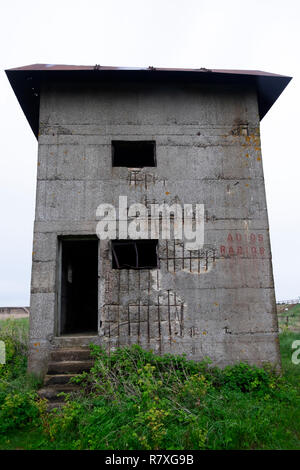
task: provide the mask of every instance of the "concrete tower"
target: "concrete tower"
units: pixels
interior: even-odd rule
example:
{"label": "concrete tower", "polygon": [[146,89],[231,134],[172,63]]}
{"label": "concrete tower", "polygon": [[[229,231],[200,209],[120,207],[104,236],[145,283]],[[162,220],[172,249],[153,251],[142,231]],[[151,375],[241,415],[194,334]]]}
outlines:
{"label": "concrete tower", "polygon": [[[224,366],[241,360],[260,365],[264,362],[279,363],[278,331],[260,140],[260,121],[290,81],[289,77],[254,71],[154,69],[127,69],[107,67],[34,65],[5,71],[38,142],[38,167],[33,249],[30,318],[30,370],[39,374],[46,374],[51,353],[61,348],[85,347],[92,342],[111,348],[135,343],[159,353],[187,354],[188,358],[200,360],[207,356],[217,365]],[[149,212],[143,217],[150,223],[153,204],[204,205],[204,243],[201,248],[187,249],[184,238],[150,239],[145,236],[136,240],[116,232],[115,240],[99,240],[96,234],[98,205],[106,203],[118,209],[120,196],[127,198],[127,216],[129,223],[135,216],[129,206],[139,203]]]}

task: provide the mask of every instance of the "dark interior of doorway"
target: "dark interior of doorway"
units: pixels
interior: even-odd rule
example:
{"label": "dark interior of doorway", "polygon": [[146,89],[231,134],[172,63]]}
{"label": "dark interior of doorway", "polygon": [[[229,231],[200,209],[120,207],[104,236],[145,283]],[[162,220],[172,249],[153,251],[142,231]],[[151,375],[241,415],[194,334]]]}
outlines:
{"label": "dark interior of doorway", "polygon": [[71,334],[92,333],[97,331],[98,313],[98,239],[89,239],[73,240],[61,240],[62,257],[61,260],[61,328],[60,334]]}

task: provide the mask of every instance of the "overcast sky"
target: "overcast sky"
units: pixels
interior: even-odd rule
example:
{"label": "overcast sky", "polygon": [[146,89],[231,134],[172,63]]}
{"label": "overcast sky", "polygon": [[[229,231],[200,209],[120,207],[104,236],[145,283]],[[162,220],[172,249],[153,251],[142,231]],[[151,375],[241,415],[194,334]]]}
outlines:
{"label": "overcast sky", "polygon": [[276,294],[278,300],[300,297],[300,187],[299,128],[300,68],[299,59],[300,37],[300,0],[206,0],[80,0],[53,0],[49,2],[33,0],[2,0],[0,14],[0,42],[1,46],[0,89],[1,150],[0,161],[0,306],[29,305],[30,280],[37,160],[37,142],[22,112],[6,77],[4,69],[36,63],[89,65],[145,66],[197,68],[253,69],[293,76],[294,78],[261,123],[262,152],[267,194]]}

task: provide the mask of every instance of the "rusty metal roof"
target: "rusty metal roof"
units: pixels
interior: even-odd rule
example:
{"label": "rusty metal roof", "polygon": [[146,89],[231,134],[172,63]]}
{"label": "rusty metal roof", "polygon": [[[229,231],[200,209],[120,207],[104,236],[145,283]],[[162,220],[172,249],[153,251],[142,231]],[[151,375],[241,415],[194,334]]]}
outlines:
{"label": "rusty metal roof", "polygon": [[229,70],[200,68],[196,69],[162,68],[158,68],[151,66],[146,68],[101,66],[97,64],[93,66],[78,65],[34,64],[27,66],[9,69],[5,71],[22,109],[36,137],[38,136],[40,91],[41,83],[52,81],[90,82],[107,80],[116,82],[120,80],[151,81],[155,82],[166,81],[195,82],[220,86],[229,86],[233,88],[249,88],[254,86],[257,92],[260,120],[264,117],[290,81],[292,77],[254,70]]}

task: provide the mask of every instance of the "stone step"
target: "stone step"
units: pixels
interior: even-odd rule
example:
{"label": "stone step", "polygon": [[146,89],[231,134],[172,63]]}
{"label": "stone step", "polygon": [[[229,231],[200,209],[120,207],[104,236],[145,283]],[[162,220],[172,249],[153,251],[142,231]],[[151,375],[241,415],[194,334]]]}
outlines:
{"label": "stone step", "polygon": [[57,374],[49,375],[47,374],[44,379],[44,386],[59,384],[68,384],[71,378],[76,376],[76,374]]}
{"label": "stone step", "polygon": [[67,349],[63,348],[61,349],[55,349],[51,351],[51,361],[55,362],[62,361],[78,361],[91,360],[90,351],[89,349],[80,348],[76,349]]}
{"label": "stone step", "polygon": [[67,349],[74,348],[78,349],[82,347],[85,348],[89,348],[90,343],[98,344],[99,340],[99,336],[95,335],[65,335],[67,336],[54,337],[52,343],[53,341],[53,346],[56,348],[63,348]]}
{"label": "stone step", "polygon": [[79,374],[86,371],[89,371],[93,365],[93,361],[89,360],[91,361],[53,361],[49,362],[48,369],[48,375],[67,374]]}
{"label": "stone step", "polygon": [[56,409],[61,409],[64,405],[66,403],[62,402],[48,402],[47,406],[47,410],[48,412],[53,410]]}
{"label": "stone step", "polygon": [[65,396],[60,396],[60,393],[71,393],[80,389],[80,386],[76,384],[70,383],[70,379],[83,372],[90,370],[94,363],[94,362],[91,358],[89,348],[77,345],[71,349],[69,345],[65,344],[65,347],[56,348],[51,351],[51,359],[48,365],[48,372],[44,379],[44,385],[38,392],[40,397],[48,401],[47,411],[51,411],[55,408],[61,408],[65,403]]}
{"label": "stone step", "polygon": [[64,385],[58,384],[52,386],[48,386],[39,390],[38,394],[40,397],[52,402],[64,402],[64,396],[57,396],[61,393],[71,393],[80,390],[80,387],[77,386],[72,384],[66,384]]}

